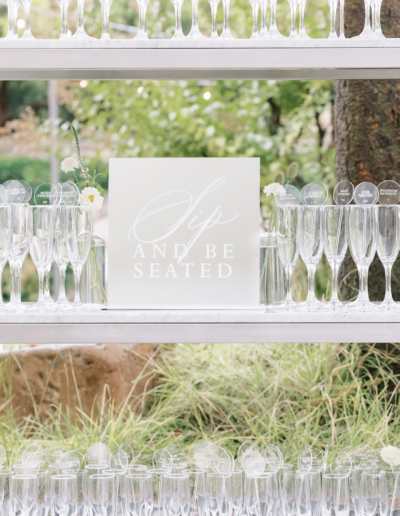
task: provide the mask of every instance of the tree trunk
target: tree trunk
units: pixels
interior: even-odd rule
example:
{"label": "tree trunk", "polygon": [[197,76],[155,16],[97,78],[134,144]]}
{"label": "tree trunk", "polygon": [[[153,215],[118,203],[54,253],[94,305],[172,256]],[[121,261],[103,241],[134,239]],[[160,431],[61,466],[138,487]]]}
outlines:
{"label": "tree trunk", "polygon": [[[355,185],[368,180],[376,185],[386,179],[393,179],[400,183],[400,80],[337,80],[335,84],[335,118],[336,176],[338,180],[349,179]],[[363,0],[347,0],[345,6],[345,34],[347,38],[359,35],[363,31],[365,11]],[[340,270],[341,292],[343,300],[350,300],[358,295],[358,277],[355,265],[349,251]],[[394,0],[385,0],[382,5],[381,18],[383,34],[387,37],[400,37],[400,4]],[[384,273],[382,265],[376,255],[369,272],[369,285],[370,299],[374,301],[382,300],[384,296]],[[393,292],[395,300],[400,300],[400,259],[393,269]]]}
{"label": "tree trunk", "polygon": [[0,127],[4,126],[8,118],[7,105],[7,97],[6,93],[7,87],[7,81],[0,81]]}

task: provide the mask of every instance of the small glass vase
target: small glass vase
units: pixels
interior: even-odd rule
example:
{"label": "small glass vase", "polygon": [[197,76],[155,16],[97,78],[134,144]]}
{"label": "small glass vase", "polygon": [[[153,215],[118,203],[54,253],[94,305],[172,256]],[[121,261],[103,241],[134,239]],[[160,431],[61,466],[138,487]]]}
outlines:
{"label": "small glass vase", "polygon": [[104,239],[101,235],[94,233],[92,237],[92,243],[88,258],[82,270],[80,290],[81,300],[82,303],[96,305],[105,305],[106,301],[105,286],[105,243]]}
{"label": "small glass vase", "polygon": [[284,303],[285,299],[285,273],[284,268],[280,260],[277,245],[276,233],[265,232],[260,237],[260,304],[269,307],[276,306]]}

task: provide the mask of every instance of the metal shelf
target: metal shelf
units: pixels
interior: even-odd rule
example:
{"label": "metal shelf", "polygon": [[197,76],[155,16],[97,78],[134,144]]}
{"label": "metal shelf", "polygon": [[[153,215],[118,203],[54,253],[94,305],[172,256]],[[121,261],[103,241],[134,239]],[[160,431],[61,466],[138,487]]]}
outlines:
{"label": "metal shelf", "polygon": [[4,312],[0,314],[0,338],[2,343],[125,343],[217,342],[222,343],[240,342],[244,343],[293,342],[400,342],[400,314],[360,313],[349,314],[267,313],[261,309],[240,311],[232,310],[123,310],[106,310],[94,312],[64,313],[40,312],[31,311],[19,313],[10,313]]}
{"label": "metal shelf", "polygon": [[329,40],[312,40],[304,42],[294,42],[290,40],[268,41],[236,40],[227,42],[206,40],[201,42],[165,40],[136,41],[132,40],[112,40],[108,41],[92,40],[85,42],[66,40],[35,40],[28,43],[21,40],[11,41],[0,39],[0,80],[57,79],[268,79],[400,79],[400,39],[390,39],[369,42],[350,39],[333,43]]}

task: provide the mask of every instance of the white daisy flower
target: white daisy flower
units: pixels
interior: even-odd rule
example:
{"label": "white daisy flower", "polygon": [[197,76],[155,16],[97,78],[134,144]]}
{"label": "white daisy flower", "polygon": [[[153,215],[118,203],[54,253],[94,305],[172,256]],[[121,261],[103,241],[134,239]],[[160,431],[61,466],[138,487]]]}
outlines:
{"label": "white daisy flower", "polygon": [[61,164],[61,170],[66,173],[71,172],[80,166],[79,162],[77,157],[73,156],[64,159]]}
{"label": "white daisy flower", "polygon": [[271,183],[265,187],[263,191],[266,195],[267,197],[272,194],[275,196],[278,195],[284,195],[286,191],[282,184],[276,183]]}
{"label": "white daisy flower", "polygon": [[103,204],[104,198],[101,196],[99,191],[94,187],[87,187],[83,189],[80,195],[80,206],[92,206],[94,212],[100,210]]}
{"label": "white daisy flower", "polygon": [[381,450],[380,453],[383,460],[387,463],[392,466],[399,466],[400,464],[400,449],[396,447],[389,445]]}

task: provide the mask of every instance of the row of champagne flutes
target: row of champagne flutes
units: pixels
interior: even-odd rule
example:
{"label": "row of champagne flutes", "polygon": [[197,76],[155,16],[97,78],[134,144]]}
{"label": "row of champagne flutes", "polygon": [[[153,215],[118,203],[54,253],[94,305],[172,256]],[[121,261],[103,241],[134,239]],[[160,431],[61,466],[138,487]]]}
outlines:
{"label": "row of champagne flutes", "polygon": [[[328,464],[328,447],[323,450],[313,447],[306,447],[300,451],[294,464],[285,462],[278,446],[270,445],[262,450],[252,441],[246,441],[239,448],[236,460],[230,452],[209,441],[201,441],[192,446],[186,454],[178,444],[169,445],[155,452],[153,456],[140,454],[135,456],[132,446],[126,443],[111,451],[105,443],[97,443],[90,446],[84,455],[75,450],[67,451],[63,446],[55,445],[43,450],[38,444],[32,444],[13,460],[12,468],[3,467],[0,471],[0,505],[3,516],[77,516],[153,516],[242,516],[348,516],[351,512],[358,516],[393,515],[398,508],[399,450],[390,446],[378,452],[365,445],[345,448],[332,456]],[[6,450],[0,445],[0,454],[3,464],[6,459]]]}
{"label": "row of champagne flutes", "polygon": [[[276,10],[277,0],[271,0],[271,11],[269,28],[267,22],[267,14],[268,0],[250,0],[253,13],[253,27],[251,39],[279,39],[284,38],[279,31],[276,22]],[[18,9],[22,3],[25,13],[25,30],[21,39],[25,40],[34,39],[30,25],[30,11],[32,0],[7,0],[8,12],[8,39],[18,39],[17,28],[17,21]],[[377,39],[384,38],[381,28],[380,13],[382,0],[364,0],[366,13],[364,30],[357,38],[366,39]],[[306,31],[304,23],[306,0],[288,0],[291,11],[291,29],[289,38],[296,39],[310,39]],[[340,29],[338,37],[336,30],[336,14],[339,0],[328,0],[330,9],[330,30],[329,39],[344,39],[344,0],[340,0]],[[136,39],[148,39],[146,27],[146,13],[149,0],[137,0],[139,9],[139,25]],[[78,40],[95,39],[87,35],[84,26],[84,0],[78,0],[78,19],[77,30],[72,38]],[[100,0],[102,9],[102,34],[101,39],[110,39],[109,28],[109,17],[112,0]],[[171,0],[175,10],[175,33],[172,39],[180,39],[185,38],[182,28],[181,17],[181,11],[184,0]],[[192,28],[187,37],[191,39],[204,39],[198,25],[198,0],[192,0]],[[68,6],[71,0],[58,0],[61,11],[61,39],[68,38],[68,21],[67,16]],[[222,0],[224,15],[223,30],[220,39],[233,39],[229,24],[229,6],[230,0]],[[211,39],[218,39],[216,19],[219,0],[209,0],[212,17],[212,26]],[[297,6],[300,14],[298,31],[296,19]],[[259,31],[258,14],[261,9],[261,27]]]}
{"label": "row of champagne flutes", "polygon": [[[326,187],[319,183],[312,183],[305,186],[301,192],[291,185],[286,186],[284,195],[277,195],[276,232],[279,257],[285,269],[286,287],[286,298],[284,303],[273,309],[278,310],[321,311],[365,311],[376,310],[386,312],[400,310],[400,306],[394,302],[391,292],[391,270],[400,250],[400,208],[397,204],[400,200],[400,187],[395,181],[384,181],[377,187],[371,183],[360,183],[355,190],[349,181],[343,181],[337,185],[333,195],[336,205],[324,206],[327,196]],[[345,257],[348,247],[358,270],[359,278],[359,295],[355,301],[344,304],[338,298],[338,276],[339,268]],[[371,303],[368,294],[368,271],[376,252],[384,267],[386,279],[386,289],[384,301],[378,305]],[[314,281],[316,268],[322,257],[323,251],[332,269],[332,296],[329,303],[320,302],[315,295]],[[300,255],[305,264],[308,275],[308,293],[306,301],[302,303],[294,303],[291,292],[291,275]],[[353,199],[358,204],[348,206]],[[374,205],[378,201],[381,205]]]}
{"label": "row of champagne flutes", "polygon": [[[90,251],[92,235],[92,208],[88,206],[77,206],[79,199],[79,192],[73,183],[66,183],[55,186],[45,182],[37,188],[34,194],[36,205],[31,207],[28,203],[32,194],[31,186],[21,181],[10,181],[0,186],[0,259],[0,280],[5,264],[9,262],[11,274],[11,295],[9,303],[4,303],[0,294],[0,310],[18,311],[28,309],[57,310],[88,308],[80,302],[80,279],[82,270]],[[38,272],[39,280],[39,296],[38,303],[27,309],[21,301],[21,280],[22,266],[28,252]],[[55,262],[60,269],[60,291],[56,304],[51,298],[45,278],[50,272],[51,266]],[[71,263],[75,278],[75,300],[72,304],[68,302],[65,293],[65,276],[68,263]]]}

